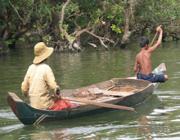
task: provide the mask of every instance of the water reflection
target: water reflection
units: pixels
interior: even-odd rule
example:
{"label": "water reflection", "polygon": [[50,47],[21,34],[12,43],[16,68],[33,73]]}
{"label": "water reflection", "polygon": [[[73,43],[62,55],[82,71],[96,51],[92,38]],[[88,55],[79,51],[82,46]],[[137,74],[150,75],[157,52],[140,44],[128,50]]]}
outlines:
{"label": "water reflection", "polygon": [[149,119],[144,115],[140,117],[138,121],[139,127],[138,132],[139,130],[139,134],[142,135],[140,136],[147,140],[152,140],[153,139],[152,136],[152,132],[151,128],[150,123],[151,120]]}

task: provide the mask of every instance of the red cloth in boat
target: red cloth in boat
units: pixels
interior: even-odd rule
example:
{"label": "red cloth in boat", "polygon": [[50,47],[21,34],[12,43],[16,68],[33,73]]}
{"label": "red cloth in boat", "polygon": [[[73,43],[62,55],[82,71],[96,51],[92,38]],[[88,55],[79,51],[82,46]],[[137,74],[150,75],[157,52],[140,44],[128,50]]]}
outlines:
{"label": "red cloth in boat", "polygon": [[53,105],[48,109],[51,110],[56,111],[65,109],[70,108],[76,107],[75,106],[75,105],[71,103],[67,100],[63,99],[59,99],[61,100],[57,100],[53,103],[55,104]]}

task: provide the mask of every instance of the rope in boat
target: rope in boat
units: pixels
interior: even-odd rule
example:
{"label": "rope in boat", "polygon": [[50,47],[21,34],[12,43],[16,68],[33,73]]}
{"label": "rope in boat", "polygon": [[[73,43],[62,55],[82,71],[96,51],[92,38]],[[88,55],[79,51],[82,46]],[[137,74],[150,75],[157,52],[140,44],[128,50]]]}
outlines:
{"label": "rope in boat", "polygon": [[44,114],[40,116],[33,124],[34,125],[38,125],[49,115]]}

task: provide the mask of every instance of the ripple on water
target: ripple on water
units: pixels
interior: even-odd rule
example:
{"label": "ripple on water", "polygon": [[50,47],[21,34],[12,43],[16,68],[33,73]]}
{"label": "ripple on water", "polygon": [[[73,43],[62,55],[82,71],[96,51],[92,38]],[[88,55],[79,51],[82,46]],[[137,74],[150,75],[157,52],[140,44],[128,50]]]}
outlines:
{"label": "ripple on water", "polygon": [[180,62],[178,61],[174,63],[179,64],[180,64]]}
{"label": "ripple on water", "polygon": [[[174,75],[170,78],[175,80],[176,79],[180,79],[180,75]],[[174,82],[174,81],[173,80],[173,82]]]}
{"label": "ripple on water", "polygon": [[0,118],[11,119],[17,119],[13,112],[8,110],[0,110]]}
{"label": "ripple on water", "polygon": [[174,100],[172,101],[176,100],[180,100],[180,96],[179,91],[172,91],[168,90],[170,91],[156,91],[155,94],[158,95],[159,98],[163,100],[166,100],[164,99],[171,101],[169,100]]}
{"label": "ripple on water", "polygon": [[[133,125],[126,124],[126,125],[109,124],[93,125],[94,126],[90,125],[85,127],[83,126],[70,128],[60,129],[59,130],[57,129],[51,131],[51,134],[54,135],[58,135],[58,132],[62,137],[62,133],[64,138],[69,136],[73,136],[73,138],[80,139],[95,139],[99,137],[100,138],[105,139],[109,139],[110,135],[112,139],[120,139],[124,140],[133,139],[130,136],[133,134],[128,130],[130,129],[135,130],[133,129],[137,129],[138,126],[137,123]],[[126,131],[126,135],[124,135],[125,133]],[[137,137],[136,139],[138,139]],[[128,133],[130,134],[127,134]]]}
{"label": "ripple on water", "polygon": [[96,133],[102,131],[107,131],[109,133],[115,132],[115,129],[122,129],[122,130],[131,128],[135,128],[139,125],[136,124],[132,125],[117,125],[111,124],[108,124],[104,125],[100,125],[88,126],[84,127],[84,126],[77,127],[67,128],[62,131],[64,131],[69,134],[74,135],[82,134],[86,135]]}
{"label": "ripple on water", "polygon": [[176,95],[172,96],[162,96],[158,97],[161,99],[165,99],[170,101],[171,99],[174,103],[174,101],[179,100],[180,100],[180,96],[179,95],[175,96]]}
{"label": "ripple on water", "polygon": [[14,125],[10,125],[2,127],[0,127],[0,133],[5,134],[3,133],[8,133],[21,128],[25,126],[22,124],[16,124]]}
{"label": "ripple on water", "polygon": [[175,111],[180,107],[171,107],[167,108],[159,109],[154,109],[152,113],[149,115],[158,115],[167,114],[171,112]]}
{"label": "ripple on water", "polygon": [[171,77],[171,79],[179,79],[180,77],[180,71],[177,71],[173,73]]}
{"label": "ripple on water", "polygon": [[165,138],[159,137],[161,138],[155,138],[152,140],[180,140],[180,137],[169,137]]}
{"label": "ripple on water", "polygon": [[172,95],[177,94],[177,91],[172,90],[168,90],[164,91],[156,90],[155,94],[157,95],[161,95],[159,96],[164,95]]}

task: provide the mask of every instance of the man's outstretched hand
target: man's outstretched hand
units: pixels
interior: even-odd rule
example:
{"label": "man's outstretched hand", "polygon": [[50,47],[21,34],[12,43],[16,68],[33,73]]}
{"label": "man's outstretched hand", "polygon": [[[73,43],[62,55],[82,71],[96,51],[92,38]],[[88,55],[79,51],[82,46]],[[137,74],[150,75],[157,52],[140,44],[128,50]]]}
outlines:
{"label": "man's outstretched hand", "polygon": [[156,28],[156,32],[161,32],[162,30],[162,25],[160,25]]}

